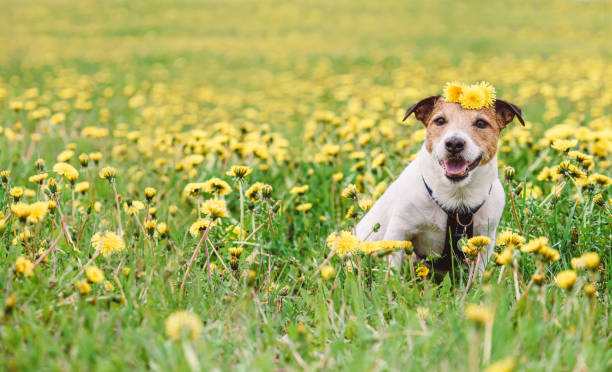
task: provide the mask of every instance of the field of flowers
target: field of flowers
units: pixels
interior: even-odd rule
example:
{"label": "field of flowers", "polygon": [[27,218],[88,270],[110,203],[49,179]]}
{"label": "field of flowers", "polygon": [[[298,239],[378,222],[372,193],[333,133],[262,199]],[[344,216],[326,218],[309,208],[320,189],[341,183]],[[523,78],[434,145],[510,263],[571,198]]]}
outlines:
{"label": "field of flowers", "polygon": [[[611,317],[612,262],[612,51],[609,1],[483,2],[318,1],[299,3],[275,1],[29,1],[7,0],[0,18],[0,370],[330,370],[603,371],[612,369],[612,321]],[[467,288],[467,272],[435,281],[425,264],[409,259],[400,272],[391,272],[385,256],[401,248],[413,259],[410,242],[360,244],[350,231],[420,149],[426,130],[414,118],[401,122],[405,109],[422,98],[441,93],[446,81],[493,83],[499,96],[522,107],[527,126],[510,123],[499,142],[499,170],[508,197],[493,256],[482,278]]]}

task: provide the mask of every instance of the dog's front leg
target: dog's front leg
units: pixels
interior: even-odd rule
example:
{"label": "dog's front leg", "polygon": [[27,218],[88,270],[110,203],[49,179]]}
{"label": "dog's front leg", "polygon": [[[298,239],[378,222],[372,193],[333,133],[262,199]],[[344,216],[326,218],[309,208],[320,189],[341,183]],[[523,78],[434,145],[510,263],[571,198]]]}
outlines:
{"label": "dog's front leg", "polygon": [[[389,240],[400,241],[409,240],[409,231],[405,225],[401,223],[392,223],[387,230],[384,236],[384,240]],[[404,253],[401,249],[400,251],[392,253],[388,258],[388,262],[391,268],[396,271],[400,270],[404,257]]]}

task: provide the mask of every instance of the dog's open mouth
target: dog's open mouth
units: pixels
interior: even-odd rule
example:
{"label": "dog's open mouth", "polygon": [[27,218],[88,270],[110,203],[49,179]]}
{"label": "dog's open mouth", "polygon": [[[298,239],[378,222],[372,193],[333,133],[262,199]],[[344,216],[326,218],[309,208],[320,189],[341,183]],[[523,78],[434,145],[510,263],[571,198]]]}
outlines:
{"label": "dog's open mouth", "polygon": [[450,157],[446,159],[440,161],[440,165],[441,165],[445,172],[445,176],[449,179],[453,181],[459,181],[467,177],[470,171],[477,167],[482,159],[482,153],[477,159],[470,163],[461,157]]}

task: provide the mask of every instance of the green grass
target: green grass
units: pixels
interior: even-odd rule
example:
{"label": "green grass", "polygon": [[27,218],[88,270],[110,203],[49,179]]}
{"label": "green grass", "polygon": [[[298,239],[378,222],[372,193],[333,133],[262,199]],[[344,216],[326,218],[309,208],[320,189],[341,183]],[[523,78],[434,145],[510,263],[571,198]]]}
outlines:
{"label": "green grass", "polygon": [[[61,231],[59,215],[48,215],[38,227],[9,219],[0,232],[0,369],[5,370],[417,370],[481,370],[496,361],[510,357],[520,371],[610,370],[612,366],[610,305],[612,229],[609,188],[593,185],[578,187],[570,181],[558,197],[545,198],[563,182],[537,180],[538,172],[569,157],[550,148],[557,138],[578,139],[577,149],[593,155],[594,166],[587,174],[610,175],[612,128],[609,22],[610,1],[431,2],[359,1],[292,3],[277,1],[127,1],[7,1],[0,15],[0,169],[10,170],[9,187],[38,188],[27,179],[36,173],[35,159],[45,159],[45,170],[64,187],[58,196],[72,236],[82,235],[77,253],[62,238],[57,250],[27,278],[15,270],[15,262],[35,244],[49,247]],[[490,264],[487,277],[465,295],[465,274],[455,283],[412,278],[408,264],[390,277],[385,259],[372,259],[372,270],[365,272],[369,259],[359,253],[347,260],[355,265],[351,272],[338,256],[329,261],[337,275],[326,282],[316,270],[330,252],[324,241],[331,232],[351,228],[357,221],[344,218],[351,202],[339,196],[342,188],[352,182],[371,197],[380,181],[390,183],[420,147],[421,124],[412,119],[400,125],[403,110],[420,98],[439,93],[446,81],[491,81],[501,97],[522,106],[528,125],[524,130],[512,122],[500,139],[500,174],[507,165],[516,169],[514,181],[503,181],[508,195],[513,191],[516,217],[509,199],[500,225],[531,240],[544,235],[562,258],[544,268],[546,279],[542,287],[520,285],[521,301],[516,300],[512,269]],[[271,202],[245,205],[245,229],[248,235],[261,226],[244,247],[237,271],[218,269],[230,263],[229,247],[239,245],[223,229],[240,224],[240,197],[236,188],[226,198],[230,215],[211,230],[209,242],[216,270],[209,283],[204,246],[192,265],[182,295],[180,289],[188,263],[199,241],[187,233],[196,216],[196,204],[181,197],[185,184],[220,177],[233,185],[226,172],[232,164],[249,164],[253,169],[244,186],[259,181],[273,186]],[[169,224],[170,239],[146,237],[138,223],[121,208],[127,250],[94,261],[116,288],[107,292],[102,284],[93,284],[90,294],[80,295],[73,284],[86,276],[77,274],[96,251],[88,242],[96,231],[117,229],[114,195],[108,182],[98,177],[100,167],[117,167],[117,189],[123,200],[144,200],[144,187],[156,187],[157,221]],[[194,340],[169,340],[163,322],[173,311],[192,310],[203,321],[203,334]],[[59,153],[73,144],[76,150],[69,162],[80,171],[78,182],[89,180],[91,192],[72,199],[68,183],[51,171]],[[571,267],[571,258],[597,251],[603,261],[597,271],[582,270],[572,290],[555,287],[554,275]],[[516,252],[517,275],[527,284],[537,265],[534,255]],[[486,327],[465,316],[467,304],[481,304],[496,316]],[[326,162],[313,161],[327,143],[352,146]],[[102,163],[81,170],[77,155],[102,151]],[[191,152],[207,156],[192,172],[176,167]],[[254,156],[250,150],[240,154],[235,143],[263,148],[283,158]],[[97,140],[81,134],[85,126],[109,127],[110,135]],[[385,170],[369,165],[379,151],[387,154]],[[364,151],[366,166],[354,170],[353,151]],[[26,228],[37,235],[26,244],[13,240]],[[0,212],[10,213],[4,184],[0,189]],[[586,280],[596,285],[597,295],[591,298],[581,292]],[[66,121],[51,126],[48,116],[65,111]],[[37,105],[15,113],[10,104],[30,101]],[[531,198],[521,191],[526,182],[542,191]],[[303,196],[289,193],[296,184],[310,186]],[[41,192],[22,198],[29,203],[48,198]],[[100,201],[100,209],[87,216],[87,206]],[[308,213],[295,210],[302,203],[313,203]],[[206,132],[196,147],[194,129]],[[50,109],[42,118],[31,117],[40,108]],[[92,103],[89,111],[77,108],[81,101]],[[331,178],[338,171],[344,174],[341,183]],[[599,193],[604,206],[594,203]],[[133,104],[142,95],[144,104]]]}

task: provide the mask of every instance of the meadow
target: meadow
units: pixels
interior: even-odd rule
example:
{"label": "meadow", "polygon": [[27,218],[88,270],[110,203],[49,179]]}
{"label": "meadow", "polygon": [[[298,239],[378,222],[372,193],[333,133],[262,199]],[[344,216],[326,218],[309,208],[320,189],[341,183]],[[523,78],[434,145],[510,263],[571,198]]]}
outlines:
{"label": "meadow", "polygon": [[[0,370],[261,370],[608,371],[612,369],[611,271],[612,249],[612,51],[609,1],[375,1],[144,1],[4,0],[0,14],[0,362]],[[514,122],[505,129],[499,143],[499,169],[507,200],[493,256],[482,278],[467,288],[467,272],[436,280],[425,262],[416,262],[407,241],[366,247],[351,236],[352,227],[419,151],[426,131],[414,117],[401,122],[405,109],[422,98],[438,94],[449,81],[488,82],[497,88],[497,96],[521,106],[527,126]],[[399,272],[391,272],[385,256],[402,248],[410,258]]]}

